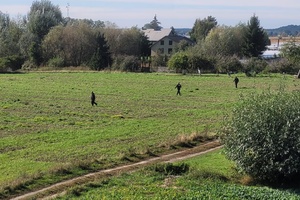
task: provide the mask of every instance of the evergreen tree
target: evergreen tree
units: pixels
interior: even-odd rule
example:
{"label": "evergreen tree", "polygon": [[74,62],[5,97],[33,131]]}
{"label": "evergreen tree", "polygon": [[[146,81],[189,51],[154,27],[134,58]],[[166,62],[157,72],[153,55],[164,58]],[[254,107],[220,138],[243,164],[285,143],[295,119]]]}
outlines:
{"label": "evergreen tree", "polygon": [[40,45],[36,42],[32,42],[29,48],[29,58],[32,64],[36,65],[37,66],[41,64],[42,60],[41,49]]}
{"label": "evergreen tree", "polygon": [[157,19],[156,15],[155,15],[153,20],[149,23],[145,24],[143,28],[142,29],[144,30],[149,29],[153,29],[157,31],[162,29],[163,28],[159,25],[161,24]]}
{"label": "evergreen tree", "polygon": [[260,26],[260,22],[257,16],[256,17],[255,15],[251,17],[250,21],[249,21],[245,31],[244,36],[243,52],[244,56],[249,57],[258,57],[268,48],[266,47],[269,43],[269,41],[268,36],[264,29]]}
{"label": "evergreen tree", "polygon": [[89,63],[90,68],[94,70],[99,70],[104,69],[110,66],[112,62],[111,54],[109,51],[109,45],[108,47],[107,42],[105,39],[104,35],[98,32],[96,35],[95,39],[96,43],[95,53],[93,55]]}

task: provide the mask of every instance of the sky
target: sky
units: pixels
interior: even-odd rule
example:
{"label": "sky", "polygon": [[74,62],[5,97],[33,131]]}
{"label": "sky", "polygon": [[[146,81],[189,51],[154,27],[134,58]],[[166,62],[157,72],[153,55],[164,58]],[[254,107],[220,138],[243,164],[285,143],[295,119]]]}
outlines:
{"label": "sky", "polygon": [[[114,23],[121,28],[130,28],[134,26],[141,27],[153,20],[155,14],[158,20],[164,28],[192,28],[196,19],[203,19],[209,16],[215,17],[219,25],[235,26],[240,23],[247,23],[253,15],[257,16],[260,21],[260,26],[266,29],[271,29],[289,25],[300,25],[300,0],[238,0],[51,0],[52,4],[59,6],[64,17],[68,17],[82,19],[88,19],[106,21]],[[31,5],[36,0],[0,0],[0,11],[8,15],[13,19],[27,14],[30,10]]]}

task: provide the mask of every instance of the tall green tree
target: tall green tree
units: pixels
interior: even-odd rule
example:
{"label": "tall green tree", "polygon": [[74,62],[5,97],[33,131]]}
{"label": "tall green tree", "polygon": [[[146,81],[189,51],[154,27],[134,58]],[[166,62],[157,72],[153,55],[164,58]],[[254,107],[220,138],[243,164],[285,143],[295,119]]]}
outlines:
{"label": "tall green tree", "polygon": [[118,43],[117,51],[114,51],[118,54],[126,55],[139,56],[137,57],[144,56],[148,56],[150,53],[150,44],[147,38],[142,31],[136,27],[132,27],[132,28],[123,30],[117,39]]}
{"label": "tall green tree", "polygon": [[67,36],[67,34],[64,34],[65,32],[66,27],[64,27],[60,25],[61,26],[57,26],[51,29],[48,34],[44,37],[42,44],[43,54],[45,62],[47,62],[51,59],[56,58],[61,58],[66,59],[65,47],[65,43],[64,41]]}
{"label": "tall green tree", "polygon": [[20,38],[22,34],[22,30],[15,21],[11,20],[9,16],[10,15],[5,14],[0,11],[0,57],[10,56],[15,55],[19,55],[20,51],[18,43]]}
{"label": "tall green tree", "polygon": [[19,42],[20,51],[23,57],[24,55],[25,59],[29,59],[31,53],[29,49],[30,49],[33,43],[37,44],[39,43],[39,39],[36,35],[32,33],[27,30],[21,35]]}
{"label": "tall green tree", "polygon": [[0,11],[0,69],[1,71],[12,70],[16,70],[21,68],[24,61],[23,57],[20,52],[20,50],[19,41],[23,33],[23,29],[22,29],[20,24],[18,24],[18,21],[12,20],[10,18],[8,14],[5,14]]}
{"label": "tall green tree", "polygon": [[111,52],[113,56],[122,55],[128,55],[140,57],[141,56],[149,56],[151,52],[150,48],[150,44],[147,38],[141,30],[136,27],[133,27],[129,29],[122,29],[115,27],[107,27],[103,29],[102,28],[101,32],[104,33],[105,37],[110,48],[110,52]]}
{"label": "tall green tree", "polygon": [[85,23],[86,24],[92,28],[96,29],[99,28],[104,28],[105,26],[105,22],[104,22],[100,20],[94,21],[91,19],[80,19],[68,18],[64,18],[63,21],[64,26],[70,25],[68,26],[77,25],[81,23]]}
{"label": "tall green tree", "polygon": [[260,22],[257,16],[253,15],[250,19],[245,30],[244,36],[243,51],[243,55],[247,57],[258,57],[263,54],[263,51],[267,50],[267,46],[270,42],[268,36],[264,29],[260,26]]}
{"label": "tall green tree", "polygon": [[63,18],[62,19],[62,14],[59,7],[52,4],[51,1],[47,0],[43,0],[39,1],[35,1],[33,2],[28,15],[28,25],[29,31],[38,36],[39,39],[42,40],[44,36],[48,33],[51,28],[61,23]]}
{"label": "tall green tree", "polygon": [[232,27],[224,26],[220,26],[213,29],[212,29],[205,39],[204,43],[203,44],[207,55],[213,56],[217,55],[224,56],[234,56],[232,55],[241,56],[242,54],[242,48],[243,38],[242,36],[243,32],[243,28],[240,26]]}
{"label": "tall green tree", "polygon": [[209,34],[210,30],[217,26],[217,22],[216,18],[215,18],[211,16],[207,16],[209,17],[202,19],[204,20],[198,19],[197,18],[192,29],[190,33],[191,39],[195,41],[196,42],[198,42],[205,39],[208,34]]}
{"label": "tall green tree", "polygon": [[60,57],[65,61],[66,66],[80,66],[81,64],[89,62],[90,58],[94,53],[95,40],[94,31],[91,27],[84,23],[74,24],[75,25],[69,26],[69,25],[65,27],[61,26],[57,26],[51,29],[50,31],[44,38],[42,45],[44,57],[47,61],[50,59]]}
{"label": "tall green tree", "polygon": [[298,65],[299,67],[300,57],[300,48],[297,44],[295,40],[292,40],[283,45],[283,48],[281,50],[281,54],[289,61],[295,65]]}
{"label": "tall green tree", "polygon": [[40,65],[42,61],[41,48],[40,44],[36,42],[32,42],[29,48],[29,58],[32,63],[38,66],[39,65]]}
{"label": "tall green tree", "polygon": [[9,27],[10,19],[9,15],[1,12],[0,10],[0,33],[1,33],[6,29]]}
{"label": "tall green tree", "polygon": [[110,66],[111,66],[112,62],[111,54],[109,51],[109,47],[105,38],[104,35],[99,32],[98,31],[95,35],[95,51],[89,63],[90,68],[94,70],[99,70],[104,69]]}
{"label": "tall green tree", "polygon": [[159,25],[162,24],[157,20],[157,16],[155,15],[153,20],[149,23],[145,24],[143,28],[141,28],[145,30],[148,29],[161,30],[162,28],[163,27]]}

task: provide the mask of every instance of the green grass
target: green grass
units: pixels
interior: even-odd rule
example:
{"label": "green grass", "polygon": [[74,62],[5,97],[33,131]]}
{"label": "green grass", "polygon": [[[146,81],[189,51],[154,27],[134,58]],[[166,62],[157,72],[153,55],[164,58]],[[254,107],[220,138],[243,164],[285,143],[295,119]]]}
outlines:
{"label": "green grass", "polygon": [[274,189],[266,187],[256,186],[246,186],[238,183],[242,176],[236,172],[233,164],[227,160],[221,150],[219,150],[182,162],[172,164],[172,166],[180,166],[183,164],[189,166],[189,170],[175,175],[163,173],[156,168],[161,168],[162,164],[148,167],[133,173],[128,173],[115,177],[72,188],[63,197],[55,198],[60,200],[69,199],[146,199],[221,199],[240,200],[247,199],[251,200],[280,199],[284,199],[288,200],[295,199],[300,199],[299,195],[293,191],[287,190]]}
{"label": "green grass", "polygon": [[[268,90],[279,90],[283,85],[286,90],[299,90],[300,83],[291,76],[275,75],[253,78],[249,78],[239,75],[240,81],[238,90],[234,88],[233,78],[223,75],[186,76],[170,74],[160,74],[108,73],[102,72],[98,73],[86,72],[73,73],[63,72],[57,73],[45,72],[20,74],[0,74],[0,195],[9,195],[10,191],[29,189],[45,185],[90,171],[114,166],[125,162],[124,157],[130,157],[130,153],[142,155],[149,151],[155,154],[159,154],[170,150],[182,135],[200,134],[211,135],[215,134],[219,127],[224,113],[228,113],[241,95]],[[89,104],[91,90],[95,92],[98,105],[93,107]],[[179,81],[182,85],[182,96],[176,96],[175,86]]]}

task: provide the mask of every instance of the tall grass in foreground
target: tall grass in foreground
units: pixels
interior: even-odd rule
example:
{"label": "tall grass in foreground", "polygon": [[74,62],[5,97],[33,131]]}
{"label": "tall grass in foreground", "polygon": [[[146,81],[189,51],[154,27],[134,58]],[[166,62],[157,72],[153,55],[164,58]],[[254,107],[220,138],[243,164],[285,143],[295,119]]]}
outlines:
{"label": "tall grass in foreground", "polygon": [[[220,124],[224,112],[229,112],[241,94],[245,94],[267,90],[278,90],[283,84],[286,90],[294,90],[299,89],[299,82],[290,76],[274,75],[265,77],[247,78],[241,75],[238,89],[234,88],[233,78],[223,75],[186,76],[170,74],[144,74],[122,73],[53,73],[43,72],[41,73],[15,74],[0,74],[0,194],[4,196],[18,190],[24,190],[45,185],[92,171],[109,167],[130,161],[134,161],[149,155],[159,154],[179,148],[179,144],[184,144],[183,138],[204,138],[195,136],[213,137]],[[91,106],[89,96],[94,90],[98,106]],[[175,86],[179,81],[182,85],[182,96],[176,96]],[[192,143],[198,141],[186,141]]]}
{"label": "tall grass in foreground", "polygon": [[[243,177],[236,172],[233,163],[227,160],[221,150],[220,150],[185,161],[173,164],[161,164],[148,167],[133,173],[127,173],[122,175],[91,183],[84,186],[75,187],[69,190],[65,196],[56,198],[61,200],[68,199],[132,199],[199,199],[205,200],[210,199],[216,200],[220,199],[241,200],[249,199],[247,200],[284,199],[288,200],[293,199],[300,199],[300,196],[292,191],[286,190],[273,189],[266,187],[240,185],[239,181]],[[181,173],[177,170],[175,174],[171,169],[178,169],[182,169]],[[187,165],[189,169],[186,172]]]}

